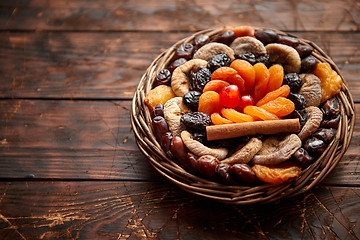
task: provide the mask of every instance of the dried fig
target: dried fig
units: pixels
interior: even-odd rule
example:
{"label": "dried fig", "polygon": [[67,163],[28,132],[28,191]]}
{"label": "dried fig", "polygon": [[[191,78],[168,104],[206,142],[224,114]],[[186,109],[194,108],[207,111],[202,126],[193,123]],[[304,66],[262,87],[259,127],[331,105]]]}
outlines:
{"label": "dried fig", "polygon": [[269,56],[269,63],[275,63],[282,64],[284,68],[286,73],[298,73],[300,72],[301,64],[301,59],[297,51],[292,47],[283,44],[273,43],[269,44],[265,47]]}
{"label": "dried fig", "polygon": [[206,44],[202,47],[194,54],[193,59],[201,59],[207,61],[208,61],[214,57],[216,55],[222,52],[223,52],[229,56],[231,60],[234,60],[235,59],[234,55],[234,51],[228,46],[224,44],[215,42],[214,42]]}
{"label": "dried fig", "polygon": [[164,117],[168,123],[169,129],[174,136],[178,136],[185,128],[185,126],[181,124],[181,116],[187,113],[191,112],[191,111],[183,102],[182,97],[174,97],[166,102],[164,106]]}
{"label": "dried fig", "polygon": [[321,123],[323,117],[323,113],[322,112],[319,108],[312,106],[306,108],[305,109],[307,113],[307,120],[305,124],[298,135],[301,140],[303,141],[304,140],[311,135],[317,130]]}
{"label": "dried fig", "polygon": [[259,152],[262,146],[262,141],[257,138],[251,138],[249,142],[243,147],[241,148],[232,155],[229,157],[221,161],[223,163],[231,164],[242,163],[247,163],[254,157],[257,152]]}
{"label": "dried fig", "polygon": [[243,36],[245,37],[239,37],[234,40],[230,46],[234,51],[235,55],[242,55],[250,52],[251,53],[255,55],[257,57],[266,55],[266,50],[262,42],[258,40],[255,38],[247,36]]}
{"label": "dried fig", "polygon": [[303,84],[299,90],[299,94],[303,95],[306,101],[306,107],[313,106],[319,106],[321,101],[321,90],[320,79],[316,76],[314,74],[308,73],[306,74],[301,74],[299,75],[301,80],[302,80]]}

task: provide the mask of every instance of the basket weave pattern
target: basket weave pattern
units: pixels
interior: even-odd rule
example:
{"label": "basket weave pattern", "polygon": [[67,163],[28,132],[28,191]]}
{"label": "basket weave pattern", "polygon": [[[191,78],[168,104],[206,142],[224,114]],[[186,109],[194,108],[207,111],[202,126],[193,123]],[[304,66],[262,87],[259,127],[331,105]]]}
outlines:
{"label": "basket weave pattern", "polygon": [[[223,30],[223,28],[210,29],[195,33],[189,37],[179,41],[156,58],[148,68],[142,77],[133,97],[131,116],[131,122],[138,147],[148,159],[150,164],[163,176],[181,188],[189,192],[208,198],[226,203],[237,204],[270,203],[286,197],[291,197],[305,192],[309,190],[324,179],[332,170],[343,156],[349,145],[353,131],[355,122],[354,103],[351,95],[345,81],[340,92],[337,97],[341,105],[341,120],[334,139],[320,157],[309,166],[303,170],[300,176],[296,178],[278,185],[265,184],[253,187],[237,185],[226,185],[205,179],[188,172],[179,164],[173,159],[168,158],[155,138],[151,126],[151,117],[148,109],[144,102],[144,99],[150,90],[156,75],[160,70],[168,66],[177,47],[186,42],[192,43],[194,38],[202,34],[206,34],[211,38]],[[304,39],[298,38],[302,44],[311,46],[314,50],[312,55],[321,62],[328,62],[337,73],[342,77],[338,68],[334,62],[314,43]],[[296,37],[287,33],[275,30],[280,35],[285,35]]]}

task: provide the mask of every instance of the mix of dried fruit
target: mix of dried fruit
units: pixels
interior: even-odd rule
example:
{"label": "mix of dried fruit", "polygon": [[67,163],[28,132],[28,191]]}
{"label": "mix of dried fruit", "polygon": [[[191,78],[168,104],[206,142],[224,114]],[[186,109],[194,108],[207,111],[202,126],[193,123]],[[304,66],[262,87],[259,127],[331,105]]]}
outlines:
{"label": "mix of dried fruit", "polygon": [[[339,102],[337,96],[341,89],[342,79],[331,67],[328,63],[319,62],[313,55],[313,48],[296,38],[279,34],[272,30],[255,29],[248,25],[225,29],[215,36],[199,35],[192,42],[182,44],[177,48],[169,65],[157,73],[153,83],[153,87],[145,98],[145,102],[153,114],[152,125],[154,135],[168,156],[177,160],[189,172],[227,184],[254,185],[264,183],[279,184],[299,176],[302,170],[315,161],[326,149],[336,135],[336,129],[341,119]],[[299,119],[300,131],[295,133],[261,134],[226,139],[226,131],[221,132],[220,140],[208,141],[206,130],[212,126],[220,126],[225,127],[238,124],[246,124],[250,127],[257,126],[255,123],[283,119]]]}

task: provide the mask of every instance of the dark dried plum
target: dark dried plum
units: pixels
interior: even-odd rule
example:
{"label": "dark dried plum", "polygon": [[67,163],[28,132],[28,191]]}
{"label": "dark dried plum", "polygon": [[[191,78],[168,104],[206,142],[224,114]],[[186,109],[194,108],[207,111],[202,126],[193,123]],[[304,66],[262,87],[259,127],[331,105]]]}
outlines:
{"label": "dark dried plum", "polygon": [[206,145],[207,145],[207,139],[206,132],[204,131],[196,131],[191,133],[191,137],[192,139],[200,142]]}
{"label": "dark dried plum", "polygon": [[235,54],[235,58],[240,59],[247,61],[251,64],[253,65],[256,64],[256,57],[253,53],[249,52],[245,52],[247,53],[241,54],[239,55]]}
{"label": "dark dried plum", "polygon": [[341,116],[339,113],[337,116],[331,119],[323,119],[322,123],[321,121],[321,126],[327,128],[337,128],[339,124],[341,117]]}
{"label": "dark dried plum", "polygon": [[298,164],[303,168],[308,166],[314,159],[305,149],[301,147],[292,155],[291,160],[292,161]]}
{"label": "dark dried plum", "polygon": [[154,87],[161,85],[170,85],[171,81],[171,72],[167,69],[161,69],[157,74],[154,81],[153,86]]}
{"label": "dark dried plum", "polygon": [[154,134],[158,142],[161,142],[162,135],[166,132],[170,131],[169,130],[168,125],[164,117],[160,116],[157,116],[152,119],[152,124],[154,132]]}
{"label": "dark dried plum", "polygon": [[229,30],[226,30],[218,34],[214,40],[216,42],[222,43],[228,45],[230,45],[233,41],[235,38],[235,33],[233,31]]}
{"label": "dark dried plum", "polygon": [[159,103],[154,107],[153,112],[154,117],[159,116],[164,117],[164,109],[163,104]]}
{"label": "dark dried plum", "polygon": [[278,37],[278,35],[275,31],[271,30],[255,30],[255,34],[254,32],[255,37],[265,45],[270,43],[275,42]]}
{"label": "dark dried plum", "polygon": [[180,66],[186,62],[188,61],[184,58],[180,58],[178,59],[177,59],[171,63],[168,67],[168,70],[172,73],[176,68]]}
{"label": "dark dried plum", "polygon": [[290,88],[291,92],[297,92],[301,87],[303,83],[303,82],[297,73],[287,73],[284,77],[283,82],[284,86],[285,84],[288,85]]}
{"label": "dark dried plum", "polygon": [[326,149],[326,145],[325,142],[317,138],[313,137],[309,137],[308,140],[307,138],[303,144],[303,148],[310,153],[310,155],[316,156],[320,156],[325,150]]}
{"label": "dark dried plum", "polygon": [[198,91],[190,91],[184,95],[183,100],[184,104],[187,106],[194,112],[198,111],[199,99],[202,93]]}
{"label": "dark dried plum", "polygon": [[202,92],[203,89],[206,84],[207,83],[211,80],[211,76],[212,74],[208,68],[204,67],[196,67],[190,71],[189,88],[192,91],[197,91]]}
{"label": "dark dried plum", "polygon": [[258,182],[258,178],[256,176],[254,172],[249,165],[245,164],[236,164],[232,165],[229,171],[232,178],[233,179],[238,182],[244,184],[254,184]]}
{"label": "dark dried plum", "polygon": [[303,95],[297,93],[293,93],[291,91],[287,97],[289,99],[295,104],[295,109],[300,110],[305,108],[306,104],[306,100]]}
{"label": "dark dried plum", "polygon": [[211,124],[211,120],[210,116],[202,112],[193,112],[191,113],[187,113],[181,116],[181,120],[180,118],[181,123],[185,125],[187,129],[195,131],[203,131],[207,128],[205,127],[208,126]]}
{"label": "dark dried plum", "polygon": [[299,43],[299,39],[294,37],[283,35],[279,35],[276,40],[277,43],[284,44],[292,47],[296,47]]}
{"label": "dark dried plum", "polygon": [[221,67],[226,67],[230,66],[231,62],[231,59],[226,53],[222,52],[213,57],[208,61],[207,68],[212,72],[213,72],[217,69]]}
{"label": "dark dried plum", "polygon": [[222,183],[227,184],[234,184],[234,182],[229,172],[231,165],[225,163],[222,163],[218,164],[215,170],[216,173],[218,178]]}
{"label": "dark dried plum", "polygon": [[197,36],[194,40],[194,45],[195,51],[203,46],[209,42],[210,40],[209,36],[205,35],[201,35]]}
{"label": "dark dried plum", "polygon": [[322,108],[323,113],[325,118],[331,118],[335,116],[339,115],[340,111],[340,104],[337,98],[335,97],[332,98],[327,100],[324,104]]}
{"label": "dark dried plum", "polygon": [[303,127],[307,120],[307,113],[305,109],[300,109],[302,110],[294,110],[293,112],[283,118],[289,119],[296,118],[298,118],[300,123],[301,128]]}
{"label": "dark dried plum", "polygon": [[190,43],[182,43],[175,51],[175,53],[172,59],[173,61],[180,58],[185,58],[186,60],[190,60],[192,57],[194,50],[194,48],[192,44]]}
{"label": "dark dried plum", "polygon": [[299,54],[301,58],[307,57],[308,56],[312,53],[313,49],[311,46],[305,45],[299,45],[295,47],[296,50]]}
{"label": "dark dried plum", "polygon": [[205,156],[201,156],[196,162],[196,166],[197,170],[200,174],[202,176],[209,179],[214,179],[216,175],[215,170],[219,162],[216,158],[210,155],[203,155]]}
{"label": "dark dried plum", "polygon": [[312,55],[305,57],[301,62],[301,72],[304,73],[310,73],[314,71],[315,70],[318,63],[318,60],[314,57]]}
{"label": "dark dried plum", "polygon": [[336,129],[332,128],[320,128],[312,135],[315,137],[325,142],[326,143],[330,143],[333,139],[334,138],[336,133]]}

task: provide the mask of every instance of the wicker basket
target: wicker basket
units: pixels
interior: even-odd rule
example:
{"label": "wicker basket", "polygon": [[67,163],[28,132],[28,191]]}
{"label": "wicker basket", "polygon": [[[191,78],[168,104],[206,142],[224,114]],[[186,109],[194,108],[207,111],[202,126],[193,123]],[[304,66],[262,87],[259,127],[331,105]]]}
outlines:
{"label": "wicker basket", "polygon": [[[342,117],[335,137],[321,156],[307,168],[303,170],[301,175],[296,178],[278,185],[265,184],[253,187],[234,185],[226,185],[205,179],[190,173],[183,169],[175,160],[168,158],[155,138],[151,126],[151,118],[150,113],[147,107],[144,103],[144,99],[151,88],[154,79],[158,71],[168,66],[176,48],[186,42],[192,42],[195,37],[202,34],[207,34],[210,38],[223,30],[223,28],[205,30],[197,33],[176,43],[166,51],[159,55],[151,64],[142,78],[133,97],[131,117],[131,121],[137,144],[139,148],[147,158],[152,166],[162,175],[181,188],[191,193],[222,202],[226,203],[237,204],[270,203],[286,197],[291,197],[306,192],[324,179],[332,170],[343,156],[349,145],[354,127],[355,117],[353,100],[345,81],[341,90],[337,97],[341,104],[341,113]],[[298,38],[301,44],[310,45],[314,50],[312,55],[321,62],[328,62],[341,77],[340,71],[332,60],[315,44],[310,41]],[[280,31],[274,30],[281,35],[295,36]]]}

